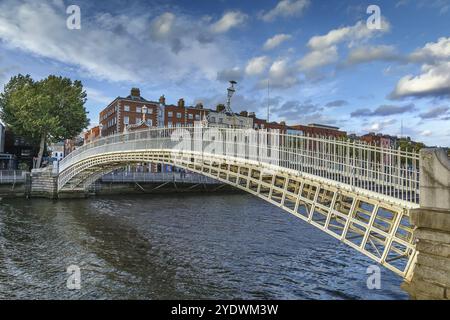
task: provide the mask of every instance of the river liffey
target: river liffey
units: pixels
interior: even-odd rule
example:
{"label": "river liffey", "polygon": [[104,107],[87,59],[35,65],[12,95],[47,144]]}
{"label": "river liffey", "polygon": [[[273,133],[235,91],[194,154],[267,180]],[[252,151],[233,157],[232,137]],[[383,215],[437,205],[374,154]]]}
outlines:
{"label": "river liffey", "polygon": [[[381,289],[368,289],[366,270],[373,262],[353,249],[280,209],[251,195],[161,195],[127,196],[53,201],[47,200],[3,199],[0,203],[0,299],[236,299],[406,299],[407,295],[400,290],[401,278],[381,266]],[[67,289],[67,268],[73,264],[80,269],[81,290]]]}

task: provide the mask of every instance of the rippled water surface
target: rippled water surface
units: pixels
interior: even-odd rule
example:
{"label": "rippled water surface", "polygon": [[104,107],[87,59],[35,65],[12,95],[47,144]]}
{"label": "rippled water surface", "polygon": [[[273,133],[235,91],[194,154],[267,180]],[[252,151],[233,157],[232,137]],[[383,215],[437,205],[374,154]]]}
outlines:
{"label": "rippled water surface", "polygon": [[[400,288],[401,278],[382,267],[381,290],[368,290],[366,284],[366,268],[373,263],[369,259],[288,213],[249,195],[148,195],[59,201],[39,200],[1,200],[0,205],[0,298],[51,299],[191,299],[199,298],[254,299],[407,299]],[[80,265],[82,286],[81,290],[68,290],[66,286],[67,275],[66,268],[70,265]]]}

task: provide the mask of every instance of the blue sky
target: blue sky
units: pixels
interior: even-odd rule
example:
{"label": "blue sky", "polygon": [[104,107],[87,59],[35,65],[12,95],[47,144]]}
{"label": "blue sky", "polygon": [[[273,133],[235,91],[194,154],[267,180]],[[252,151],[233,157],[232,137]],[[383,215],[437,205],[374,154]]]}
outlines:
{"label": "blue sky", "polygon": [[[98,112],[117,96],[127,95],[131,87],[138,86],[146,99],[157,100],[163,93],[172,104],[182,97],[190,104],[201,101],[210,108],[226,100],[227,79],[238,80],[238,91],[233,101],[233,109],[255,111],[259,117],[266,117],[267,107],[267,81],[270,85],[271,120],[284,120],[291,124],[321,123],[339,126],[350,133],[362,134],[371,131],[399,135],[403,123],[403,133],[431,145],[450,146],[450,0],[393,0],[385,1],[291,0],[258,0],[126,1],[0,0],[0,85],[4,84],[14,74],[27,73],[38,79],[51,74],[58,74],[82,81],[88,93],[87,107],[93,124],[98,123]],[[81,30],[71,30],[66,27],[67,7],[74,4],[81,8]],[[367,7],[374,4],[381,8],[381,29],[367,29]]]}

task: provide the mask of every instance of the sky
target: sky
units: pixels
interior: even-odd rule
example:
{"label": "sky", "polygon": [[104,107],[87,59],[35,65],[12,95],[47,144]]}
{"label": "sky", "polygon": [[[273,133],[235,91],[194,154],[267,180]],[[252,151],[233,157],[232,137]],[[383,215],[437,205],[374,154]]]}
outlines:
{"label": "sky", "polygon": [[[175,103],[182,97],[189,104],[200,102],[211,108],[226,101],[226,90],[229,80],[237,80],[237,90],[231,105],[235,113],[244,110],[256,112],[259,117],[266,118],[269,104],[271,121],[286,121],[289,125],[316,123],[337,126],[349,133],[363,134],[369,132],[408,136],[431,146],[450,146],[450,0],[395,0],[377,1],[347,0],[148,0],[144,1],[92,0],[77,1],[49,0],[0,0],[0,87],[17,73],[30,74],[35,80],[54,74],[81,80],[88,95],[87,108],[92,125],[98,123],[98,113],[116,97],[128,95],[131,87],[139,87],[144,98],[155,101],[164,93],[168,103]],[[80,29],[73,28],[73,11],[66,12],[71,4],[80,7]],[[367,12],[369,5],[377,5],[380,10],[380,19],[374,21],[373,11]]]}

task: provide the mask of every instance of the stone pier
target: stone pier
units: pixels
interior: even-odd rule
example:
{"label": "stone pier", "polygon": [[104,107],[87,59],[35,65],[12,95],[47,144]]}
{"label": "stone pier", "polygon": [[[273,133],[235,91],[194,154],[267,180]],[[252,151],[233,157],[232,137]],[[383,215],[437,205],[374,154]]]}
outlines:
{"label": "stone pier", "polygon": [[417,227],[415,234],[418,253],[417,260],[411,281],[403,283],[402,288],[409,294],[412,299],[450,299],[450,160],[446,152],[442,149],[423,149],[420,155],[420,208],[411,212],[411,223]]}
{"label": "stone pier", "polygon": [[57,199],[57,173],[53,171],[51,166],[47,168],[39,169],[33,169],[31,173],[31,181],[30,196],[39,198],[40,197],[53,199]]}

